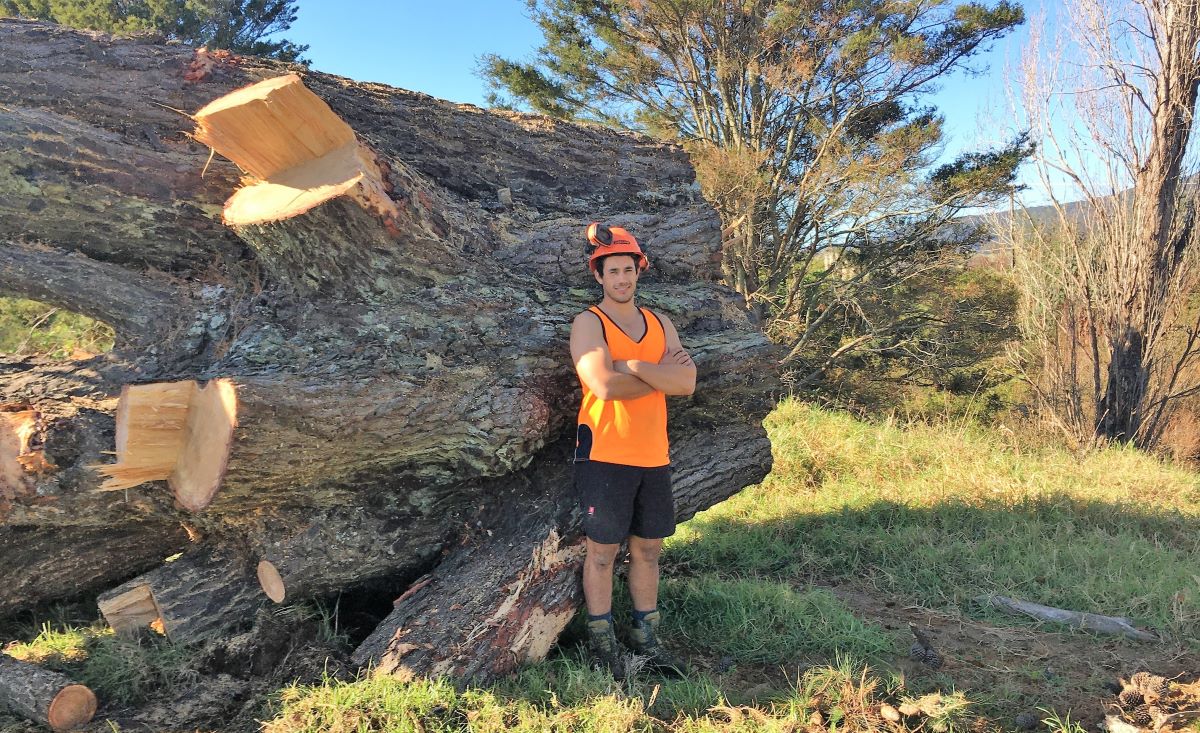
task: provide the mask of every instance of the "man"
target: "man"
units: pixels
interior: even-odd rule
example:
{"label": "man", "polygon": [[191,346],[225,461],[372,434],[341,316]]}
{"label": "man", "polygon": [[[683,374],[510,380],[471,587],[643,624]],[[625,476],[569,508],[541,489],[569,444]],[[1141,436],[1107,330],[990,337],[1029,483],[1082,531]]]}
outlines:
{"label": "man", "polygon": [[621,542],[628,540],[630,559],[628,583],[634,611],[631,638],[635,652],[647,658],[649,666],[682,673],[682,664],[660,645],[656,632],[660,618],[657,602],[659,572],[658,561],[663,539],[675,532],[667,434],[666,395],[690,395],[694,392],[696,369],[669,319],[634,304],[637,281],[650,263],[632,235],[621,228],[592,223],[587,234],[590,247],[589,269],[604,291],[601,302],[575,317],[569,344],[583,393],[578,419],[574,480],[580,497],[587,550],[582,579],[588,613],[589,646],[596,661],[620,680],[626,676],[624,651],[615,636],[611,609],[613,567]]}

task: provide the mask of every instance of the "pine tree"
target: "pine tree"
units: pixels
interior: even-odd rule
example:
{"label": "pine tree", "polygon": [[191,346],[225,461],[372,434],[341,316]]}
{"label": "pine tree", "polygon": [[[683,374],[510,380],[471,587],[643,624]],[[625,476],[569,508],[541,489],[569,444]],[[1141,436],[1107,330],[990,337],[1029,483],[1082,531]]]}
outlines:
{"label": "pine tree", "polygon": [[681,142],[692,155],[705,196],[721,214],[726,234],[722,267],[726,282],[744,295],[749,306],[770,317],[769,332],[791,347],[788,359],[804,380],[857,353],[917,353],[910,342],[929,317],[913,306],[885,312],[888,288],[932,267],[945,252],[972,245],[971,233],[949,224],[965,208],[1008,198],[1018,165],[1031,151],[1022,137],[996,150],[967,154],[943,166],[934,165],[944,141],[941,118],[925,101],[942,79],[969,66],[971,56],[1024,21],[1023,11],[1015,2],[916,2],[888,0],[527,0],[545,40],[530,63],[484,56],[480,71],[493,87],[491,103],[560,117],[634,128]]}
{"label": "pine tree", "polygon": [[269,57],[287,61],[305,61],[300,57],[308,47],[285,39],[276,40],[271,37],[289,30],[297,15],[296,0],[0,0],[0,14],[47,20],[64,25],[121,34],[150,31],[193,45]]}

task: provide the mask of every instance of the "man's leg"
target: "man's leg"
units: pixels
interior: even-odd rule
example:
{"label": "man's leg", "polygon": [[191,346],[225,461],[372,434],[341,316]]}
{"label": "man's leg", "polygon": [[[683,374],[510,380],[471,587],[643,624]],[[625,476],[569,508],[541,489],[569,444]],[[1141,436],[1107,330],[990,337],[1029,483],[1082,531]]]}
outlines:
{"label": "man's leg", "polygon": [[585,600],[588,612],[588,643],[594,662],[609,671],[616,680],[623,680],[626,676],[626,652],[616,638],[611,611],[613,576],[613,566],[619,548],[619,544],[603,544],[587,538],[587,552],[584,564],[583,581]]}
{"label": "man's leg", "polygon": [[587,538],[587,551],[583,574],[583,586],[587,609],[590,616],[600,616],[611,612],[614,561],[619,550],[619,544],[602,544]]}
{"label": "man's leg", "polygon": [[647,539],[631,535],[629,541],[630,563],[628,574],[628,583],[634,610],[645,612],[656,610],[659,579],[659,560],[663,539]]}
{"label": "man's leg", "polygon": [[657,608],[659,576],[659,558],[664,537],[672,535],[675,529],[673,500],[669,467],[646,470],[637,496],[629,541],[631,560],[629,572],[629,586],[634,609],[631,639],[635,651],[646,659],[651,667],[664,671],[680,674],[686,673],[686,665],[677,657],[662,646],[657,637],[657,630],[661,616]]}

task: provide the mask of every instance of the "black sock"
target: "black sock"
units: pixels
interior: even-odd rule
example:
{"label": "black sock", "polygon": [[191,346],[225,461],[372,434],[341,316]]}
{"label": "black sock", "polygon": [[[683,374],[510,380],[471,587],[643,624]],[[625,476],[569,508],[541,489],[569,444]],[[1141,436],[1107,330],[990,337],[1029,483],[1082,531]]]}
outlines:
{"label": "black sock", "polygon": [[611,624],[613,620],[611,610],[603,614],[597,615],[588,614],[588,619],[589,623],[597,621],[606,621]]}
{"label": "black sock", "polygon": [[657,609],[656,607],[645,611],[641,611],[634,609],[632,613],[632,616],[634,624],[639,626],[643,625],[646,617],[650,614],[655,612]]}

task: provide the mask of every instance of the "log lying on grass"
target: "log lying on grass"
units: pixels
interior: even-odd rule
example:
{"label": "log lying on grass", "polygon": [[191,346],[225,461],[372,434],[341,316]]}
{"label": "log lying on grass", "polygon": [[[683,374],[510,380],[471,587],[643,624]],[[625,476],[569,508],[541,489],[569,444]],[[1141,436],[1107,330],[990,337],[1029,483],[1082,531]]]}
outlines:
{"label": "log lying on grass", "polygon": [[[537,475],[538,482],[505,498],[514,511],[493,515],[445,559],[431,575],[397,600],[393,613],[355,650],[352,661],[361,666],[371,666],[379,673],[410,677],[423,674],[448,675],[485,684],[512,671],[519,665],[545,656],[581,603],[580,566],[584,550],[577,506],[555,500],[556,487],[571,483],[570,458],[574,446],[566,441]],[[693,424],[672,430],[674,488],[678,521],[683,521],[710,504],[712,493],[761,479],[760,451],[770,449],[765,435],[747,445],[740,430],[716,431]],[[707,455],[721,456],[715,464],[703,458]]]}
{"label": "log lying on grass", "polygon": [[1139,641],[1160,641],[1156,635],[1135,627],[1130,619],[1056,608],[999,595],[989,595],[976,598],[980,604],[1014,615],[1023,615],[1038,621],[1056,623],[1072,628],[1100,634],[1122,636]]}
{"label": "log lying on grass", "polygon": [[76,684],[66,677],[0,653],[0,708],[7,708],[28,719],[36,721],[57,731],[68,731],[81,727],[91,721],[97,709],[97,699],[91,689],[84,685]]}
{"label": "log lying on grass", "polygon": [[[170,637],[185,641],[226,631],[250,620],[243,604],[268,602],[255,571],[282,602],[364,587],[394,589],[423,573],[434,579],[400,606],[454,610],[460,622],[419,632],[434,651],[403,658],[409,672],[461,666],[469,649],[516,649],[511,659],[536,657],[577,598],[573,577],[574,502],[560,457],[573,428],[579,386],[566,347],[572,317],[600,297],[581,256],[582,232],[592,219],[629,224],[655,263],[640,284],[639,301],[671,318],[702,373],[695,398],[671,400],[672,457],[692,478],[678,482],[680,504],[698,510],[765,475],[771,458],[761,421],[770,407],[775,354],[735,294],[718,283],[719,217],[698,197],[693,169],[682,149],[646,137],[508,112],[493,112],[251,58],[228,56],[193,66],[193,51],[23,21],[0,20],[0,289],[109,321],[119,333],[113,353],[74,364],[0,357],[0,401],[36,411],[46,465],[39,471],[18,462],[21,493],[0,507],[0,571],[20,582],[0,588],[0,614],[92,589],[113,589],[103,599],[117,625],[150,623],[155,612]],[[498,606],[462,603],[454,578],[506,580]],[[157,395],[182,382],[175,407],[147,413],[121,407],[120,393]],[[510,668],[493,657],[479,658],[480,676]],[[199,400],[214,385],[232,385],[230,399]],[[478,553],[489,526],[504,544]],[[379,635],[421,626],[392,619]],[[707,436],[716,436],[737,458],[714,451]],[[173,110],[196,111],[197,130]],[[213,580],[237,577],[236,594]],[[494,520],[520,516],[520,527]]]}

